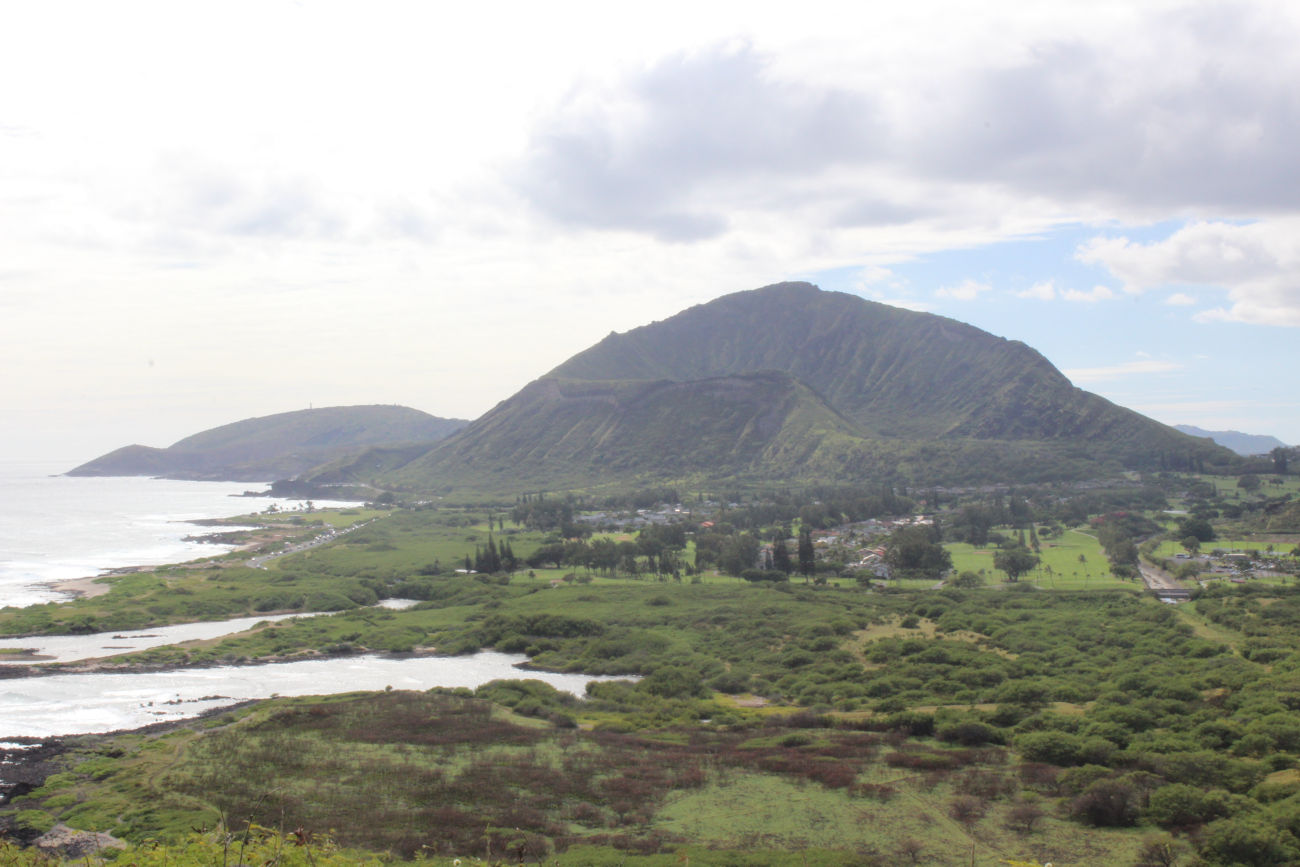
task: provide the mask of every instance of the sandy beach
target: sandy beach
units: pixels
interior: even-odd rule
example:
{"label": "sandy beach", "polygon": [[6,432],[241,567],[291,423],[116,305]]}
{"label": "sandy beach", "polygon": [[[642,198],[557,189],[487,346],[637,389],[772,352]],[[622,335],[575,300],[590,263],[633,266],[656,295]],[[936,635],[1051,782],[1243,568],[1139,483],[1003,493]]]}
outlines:
{"label": "sandy beach", "polygon": [[100,580],[101,576],[87,577],[54,582],[48,585],[60,592],[71,594],[78,597],[92,598],[107,593],[110,589],[110,585]]}

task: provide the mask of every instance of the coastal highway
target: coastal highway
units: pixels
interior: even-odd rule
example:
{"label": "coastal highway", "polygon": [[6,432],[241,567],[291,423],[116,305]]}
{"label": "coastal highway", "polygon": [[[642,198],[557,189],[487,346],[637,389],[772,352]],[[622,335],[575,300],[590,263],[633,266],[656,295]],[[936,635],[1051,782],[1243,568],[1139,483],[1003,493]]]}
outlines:
{"label": "coastal highway", "polygon": [[373,518],[367,521],[353,525],[341,530],[332,529],[318,535],[310,540],[293,545],[282,551],[258,556],[250,559],[248,565],[255,568],[267,568],[265,564],[275,559],[323,545],[367,525],[372,522]]}

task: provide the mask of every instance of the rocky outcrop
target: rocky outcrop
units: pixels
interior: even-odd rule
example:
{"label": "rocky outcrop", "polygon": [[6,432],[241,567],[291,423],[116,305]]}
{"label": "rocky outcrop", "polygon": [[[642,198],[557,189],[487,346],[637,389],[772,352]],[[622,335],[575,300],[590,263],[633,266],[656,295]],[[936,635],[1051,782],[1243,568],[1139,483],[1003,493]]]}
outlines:
{"label": "rocky outcrop", "polygon": [[75,830],[66,825],[58,824],[48,832],[32,841],[32,845],[46,855],[65,860],[82,859],[108,849],[126,849],[128,844],[106,833]]}

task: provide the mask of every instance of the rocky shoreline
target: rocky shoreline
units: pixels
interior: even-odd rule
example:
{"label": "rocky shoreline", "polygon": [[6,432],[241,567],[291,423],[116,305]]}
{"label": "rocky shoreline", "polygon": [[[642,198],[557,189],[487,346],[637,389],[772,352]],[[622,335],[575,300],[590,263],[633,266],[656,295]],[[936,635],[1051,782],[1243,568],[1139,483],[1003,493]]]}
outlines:
{"label": "rocky shoreline", "polygon": [[[41,787],[50,776],[66,770],[62,757],[71,752],[82,752],[108,746],[118,736],[130,734],[151,735],[164,734],[255,703],[249,700],[210,710],[189,718],[155,723],[138,728],[99,733],[44,737],[11,737],[0,743],[0,807]],[[35,848],[55,857],[77,859],[105,849],[125,848],[124,842],[108,834],[77,830],[61,824],[44,833],[16,825],[14,814],[0,816],[0,840],[7,839]]]}
{"label": "rocky shoreline", "polygon": [[[55,761],[68,750],[67,738],[46,738],[12,737],[0,744],[0,806],[6,805],[14,798],[25,794],[41,786],[50,775],[64,769]],[[7,830],[0,826],[0,834]]]}

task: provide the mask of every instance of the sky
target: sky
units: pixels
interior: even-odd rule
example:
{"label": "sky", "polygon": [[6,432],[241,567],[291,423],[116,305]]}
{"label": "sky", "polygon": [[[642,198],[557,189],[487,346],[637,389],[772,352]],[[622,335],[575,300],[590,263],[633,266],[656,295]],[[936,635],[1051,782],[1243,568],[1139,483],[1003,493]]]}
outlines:
{"label": "sky", "polygon": [[0,48],[0,455],[78,463],[128,443],[162,446],[221,423],[315,406],[402,403],[443,417],[474,418],[593,342],[732,292],[792,279],[961,320],[1035,348],[1079,386],[1162,421],[1300,439],[1300,4],[1287,2],[737,3],[286,2],[49,2],[7,8]]}

